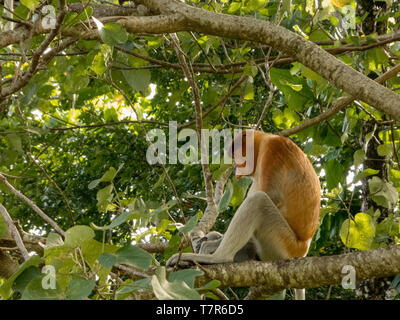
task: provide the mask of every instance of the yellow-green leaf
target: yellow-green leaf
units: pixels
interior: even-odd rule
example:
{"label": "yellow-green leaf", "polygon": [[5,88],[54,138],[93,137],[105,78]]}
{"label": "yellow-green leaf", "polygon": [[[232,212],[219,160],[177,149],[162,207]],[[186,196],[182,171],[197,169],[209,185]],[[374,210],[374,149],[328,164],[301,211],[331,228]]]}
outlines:
{"label": "yellow-green leaf", "polygon": [[354,220],[347,220],[343,222],[340,232],[340,236],[342,241],[347,247],[351,248],[355,248],[361,250],[369,250],[374,239],[375,233],[375,226],[373,220],[371,216],[365,213],[357,213]]}

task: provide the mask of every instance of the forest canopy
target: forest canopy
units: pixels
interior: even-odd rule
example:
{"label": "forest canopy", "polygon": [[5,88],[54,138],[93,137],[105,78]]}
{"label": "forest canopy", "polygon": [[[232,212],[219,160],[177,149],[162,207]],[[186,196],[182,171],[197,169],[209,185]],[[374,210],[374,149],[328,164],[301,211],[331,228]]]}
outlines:
{"label": "forest canopy", "polygon": [[[133,299],[258,299],[275,294],[274,299],[292,298],[292,288],[307,288],[306,299],[400,299],[400,224],[399,220],[400,162],[399,158],[400,138],[400,5],[399,1],[337,0],[140,0],[136,1],[112,0],[0,0],[0,299],[90,299],[94,300]],[[305,152],[321,181],[321,206],[318,227],[306,258],[273,262],[250,261],[179,269],[166,268],[165,263],[174,254],[196,250],[194,235],[206,234],[212,230],[225,232],[233,215],[245,198],[252,181],[247,177],[235,178],[233,164],[213,161],[215,153],[224,154],[223,139],[207,163],[199,161],[205,141],[201,135],[202,129],[216,132],[255,129],[289,138]],[[150,147],[158,141],[150,137],[157,132],[163,134],[165,149],[149,162]],[[355,273],[356,285],[342,285],[348,270]],[[199,148],[186,145],[190,137]],[[172,160],[173,147],[181,152]]]}

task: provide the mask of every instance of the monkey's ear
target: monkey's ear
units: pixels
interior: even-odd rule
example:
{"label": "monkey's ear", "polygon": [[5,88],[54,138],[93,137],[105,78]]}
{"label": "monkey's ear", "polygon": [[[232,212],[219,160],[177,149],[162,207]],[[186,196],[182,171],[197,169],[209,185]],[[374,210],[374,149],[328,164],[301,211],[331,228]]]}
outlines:
{"label": "monkey's ear", "polygon": [[242,131],[244,132],[238,134],[233,140],[229,147],[227,148],[227,152],[229,157],[233,158],[236,152],[242,150],[242,156],[246,156],[243,154],[243,150],[245,154],[246,149],[246,131]]}

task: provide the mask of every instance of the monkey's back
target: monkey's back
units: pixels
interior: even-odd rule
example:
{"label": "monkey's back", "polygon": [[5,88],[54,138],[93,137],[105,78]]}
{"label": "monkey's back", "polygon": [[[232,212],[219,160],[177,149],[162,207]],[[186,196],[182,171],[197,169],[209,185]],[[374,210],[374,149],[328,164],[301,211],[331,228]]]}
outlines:
{"label": "monkey's back", "polygon": [[279,209],[292,229],[296,234],[299,240],[305,241],[311,239],[317,229],[320,206],[320,185],[319,180],[312,165],[307,157],[301,149],[289,139],[279,136],[269,134],[265,134],[259,152],[257,161],[262,161],[258,175],[260,190],[266,192]]}

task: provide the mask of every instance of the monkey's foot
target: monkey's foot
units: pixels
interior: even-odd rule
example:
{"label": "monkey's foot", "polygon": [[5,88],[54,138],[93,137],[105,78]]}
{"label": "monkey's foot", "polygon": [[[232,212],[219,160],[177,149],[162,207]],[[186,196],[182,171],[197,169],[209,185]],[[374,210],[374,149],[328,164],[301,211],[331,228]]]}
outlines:
{"label": "monkey's foot", "polygon": [[[172,267],[176,265],[180,266],[178,267],[186,268],[191,266],[194,265],[194,262],[188,258],[186,256],[186,259],[183,253],[179,258],[179,254],[175,254],[167,261],[166,266],[168,267]],[[179,263],[178,262],[179,259]]]}

